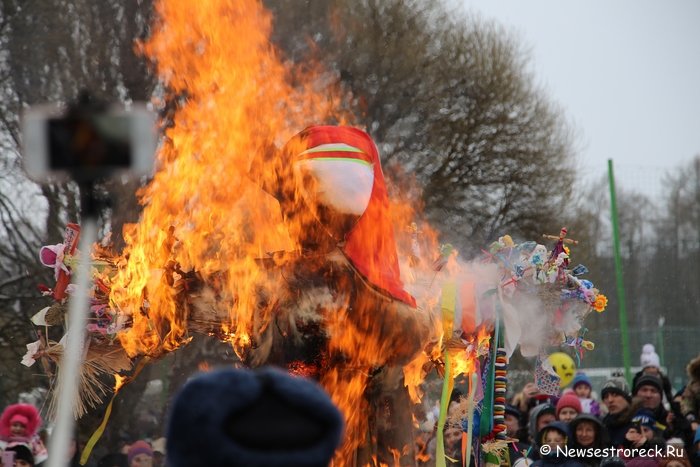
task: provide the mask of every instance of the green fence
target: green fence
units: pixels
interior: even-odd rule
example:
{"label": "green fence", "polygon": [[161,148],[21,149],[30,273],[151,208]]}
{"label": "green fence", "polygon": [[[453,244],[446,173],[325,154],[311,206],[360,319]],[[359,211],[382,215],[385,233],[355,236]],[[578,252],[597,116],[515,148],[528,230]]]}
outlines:
{"label": "green fence", "polygon": [[[633,367],[638,367],[640,363],[640,357],[643,345],[649,343],[653,344],[661,362],[675,390],[679,389],[686,383],[687,377],[685,368],[689,361],[700,353],[700,325],[691,325],[687,326],[665,326],[654,329],[629,329],[629,341],[631,357]],[[582,369],[607,368],[623,368],[623,362],[620,329],[608,329],[591,331],[585,336],[596,343],[596,349],[585,354],[582,364]]]}

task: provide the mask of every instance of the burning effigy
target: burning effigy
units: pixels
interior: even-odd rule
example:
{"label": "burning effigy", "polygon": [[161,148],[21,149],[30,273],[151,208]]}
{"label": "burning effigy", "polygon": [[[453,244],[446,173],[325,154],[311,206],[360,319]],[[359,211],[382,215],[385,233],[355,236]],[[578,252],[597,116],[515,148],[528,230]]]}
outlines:
{"label": "burning effigy", "polygon": [[[97,244],[91,253],[75,251],[80,226],[69,223],[63,242],[41,248],[41,261],[55,270],[56,284],[44,292],[55,300],[33,318],[41,339],[28,345],[25,365],[40,360],[46,371],[59,378],[65,337],[53,341],[47,326],[65,325],[66,302],[71,292],[71,271],[78,254],[90,255],[94,284],[75,417],[97,406],[135,372],[136,365],[177,350],[199,333],[230,343],[241,362],[251,367],[274,365],[318,381],[345,416],[346,432],[335,465],[414,465],[420,454],[415,450],[411,404],[420,399],[420,384],[435,368],[444,378],[436,458],[444,460],[441,436],[448,419],[446,402],[457,375],[468,374],[469,390],[458,422],[465,432],[464,458],[497,459],[508,439],[503,421],[508,359],[518,345],[523,355],[537,357],[537,381],[544,392],[558,393],[566,376],[548,356],[555,349],[579,357],[594,345],[586,339],[582,323],[591,310],[603,311],[606,299],[584,276],[585,266],[570,267],[567,233],[563,228],[552,249],[533,241],[516,244],[507,234],[490,246],[479,261],[464,263],[450,245],[437,246],[432,228],[420,224],[409,209],[392,209],[377,147],[368,133],[351,125],[353,117],[335,107],[337,91],[319,71],[299,70],[283,60],[270,44],[271,18],[258,2],[219,0],[196,5],[183,1],[159,1],[151,37],[139,47],[152,60],[163,85],[163,128],[156,173],[140,194],[144,208],[139,222],[124,229],[124,251]],[[176,103],[174,112],[166,112],[165,102]],[[113,374],[115,389],[104,383]]]}

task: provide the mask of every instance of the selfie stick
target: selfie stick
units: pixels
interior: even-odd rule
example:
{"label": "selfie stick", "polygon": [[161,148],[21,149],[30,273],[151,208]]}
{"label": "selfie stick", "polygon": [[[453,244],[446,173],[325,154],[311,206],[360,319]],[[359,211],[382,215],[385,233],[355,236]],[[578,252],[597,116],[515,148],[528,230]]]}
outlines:
{"label": "selfie stick", "polygon": [[48,467],[64,467],[68,462],[68,449],[75,426],[74,412],[76,401],[79,397],[80,371],[86,337],[87,316],[89,309],[89,292],[91,284],[91,249],[97,238],[97,216],[96,201],[94,197],[94,184],[90,182],[81,183],[81,228],[78,263],[76,273],[76,288],[69,298],[68,329],[58,387],[59,398],[55,425],[50,439]]}
{"label": "selfie stick", "polygon": [[[89,92],[84,91],[68,109],[67,115],[47,121],[46,114],[41,111],[27,113],[23,120],[23,138],[25,166],[29,175],[44,183],[52,181],[50,175],[67,175],[79,184],[81,224],[77,266],[71,269],[77,286],[69,298],[68,326],[57,384],[58,400],[55,424],[51,436],[47,467],[62,467],[68,464],[68,448],[74,432],[76,403],[80,397],[79,390],[81,383],[80,369],[85,352],[87,318],[89,311],[91,283],[91,247],[97,240],[97,220],[103,203],[96,194],[96,183],[124,170],[129,175],[145,175],[152,170],[153,154],[156,146],[155,115],[144,106],[133,103],[131,111],[111,111],[107,105],[94,99]],[[45,136],[47,126],[52,139]],[[107,125],[111,131],[105,131]]]}

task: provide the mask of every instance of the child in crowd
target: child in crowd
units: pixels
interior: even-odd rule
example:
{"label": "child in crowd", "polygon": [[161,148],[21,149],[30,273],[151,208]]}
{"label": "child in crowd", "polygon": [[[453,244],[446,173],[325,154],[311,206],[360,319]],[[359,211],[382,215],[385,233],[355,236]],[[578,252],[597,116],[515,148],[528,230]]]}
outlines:
{"label": "child in crowd", "polygon": [[576,417],[580,413],[582,413],[582,407],[579,399],[574,393],[569,393],[562,396],[557,403],[556,408],[556,413],[555,413],[557,420],[568,423]]}
{"label": "child in crowd", "polygon": [[12,444],[6,448],[4,452],[10,453],[11,451],[14,460],[13,465],[8,467],[35,467],[35,462],[34,457],[29,447],[24,444],[14,444],[10,443]]}
{"label": "child in crowd", "polygon": [[0,417],[0,450],[11,445],[24,444],[31,450],[34,462],[38,464],[45,461],[48,457],[46,448],[38,434],[38,430],[42,422],[41,418],[37,409],[32,404],[12,404],[5,409]]}
{"label": "child in crowd", "polygon": [[578,371],[572,382],[572,387],[581,404],[582,412],[580,413],[587,413],[599,417],[601,416],[601,412],[600,405],[597,400],[593,397],[592,390],[592,386],[589,378],[583,371]]}
{"label": "child in crowd", "polygon": [[132,444],[129,449],[127,454],[129,467],[152,467],[154,454],[151,445],[145,441],[139,440]]}

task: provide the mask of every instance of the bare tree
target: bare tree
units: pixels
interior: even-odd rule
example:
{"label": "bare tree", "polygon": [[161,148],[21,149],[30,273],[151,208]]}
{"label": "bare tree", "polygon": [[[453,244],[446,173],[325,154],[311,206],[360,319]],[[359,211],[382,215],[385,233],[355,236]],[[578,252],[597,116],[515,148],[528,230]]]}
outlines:
{"label": "bare tree", "polygon": [[700,308],[700,292],[697,286],[700,282],[700,156],[696,156],[691,162],[667,175],[663,186],[667,187],[664,210],[656,226],[656,245],[651,264],[655,273],[647,285],[651,290],[654,301],[654,309],[669,317],[669,324],[683,325],[697,320],[697,313]]}
{"label": "bare tree", "polygon": [[[352,92],[352,102],[360,123],[367,127],[380,146],[389,178],[407,172],[415,175],[422,188],[422,200],[427,216],[444,234],[444,238],[471,252],[504,233],[528,237],[559,228],[574,180],[573,168],[574,138],[562,112],[535,84],[527,69],[527,58],[517,38],[495,24],[452,13],[439,4],[405,0],[351,2],[335,0],[329,17],[309,16],[299,29],[306,41],[289,39],[282,43],[296,61],[316,57],[335,70],[342,84]],[[285,2],[270,2],[286,12]]]}

